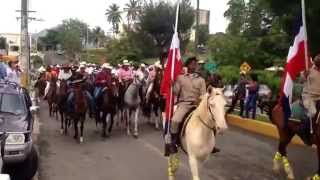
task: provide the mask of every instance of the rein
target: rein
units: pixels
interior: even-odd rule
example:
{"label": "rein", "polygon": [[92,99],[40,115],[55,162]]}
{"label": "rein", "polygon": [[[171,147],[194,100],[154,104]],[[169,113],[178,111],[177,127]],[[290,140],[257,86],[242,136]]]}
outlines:
{"label": "rein", "polygon": [[[204,126],[213,131],[217,130],[216,129],[216,126],[212,127],[211,127],[199,116],[200,121]],[[207,101],[207,105],[211,118],[212,116],[212,121],[216,121],[215,120],[211,107],[209,105],[209,100],[208,102],[209,98],[208,96]]]}

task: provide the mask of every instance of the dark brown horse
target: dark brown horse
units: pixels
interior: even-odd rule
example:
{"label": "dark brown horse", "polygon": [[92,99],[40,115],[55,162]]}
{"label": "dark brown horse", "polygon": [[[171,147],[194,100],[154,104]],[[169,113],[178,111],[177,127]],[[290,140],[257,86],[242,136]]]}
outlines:
{"label": "dark brown horse", "polygon": [[46,86],[46,82],[44,78],[44,74],[40,74],[40,75],[34,86],[38,91],[38,93],[39,97],[43,97],[44,95],[45,90]]}
{"label": "dark brown horse", "polygon": [[102,122],[103,127],[102,132],[102,137],[107,137],[107,135],[106,131],[108,122],[110,122],[110,124],[108,130],[108,136],[111,132],[113,127],[114,120],[114,116],[116,112],[116,108],[115,104],[117,99],[117,94],[115,85],[113,85],[109,88],[105,87],[106,88],[103,88],[101,97],[102,97],[100,102],[96,102],[98,103],[97,116],[96,114],[97,122]]}
{"label": "dark brown horse", "polygon": [[82,88],[80,84],[74,86],[74,111],[72,115],[71,115],[73,119],[75,132],[74,139],[78,139],[78,124],[80,120],[80,137],[79,142],[82,143],[83,141],[83,133],[86,114],[88,108],[88,104],[87,99],[85,92]]}
{"label": "dark brown horse", "polygon": [[68,118],[66,118],[67,112],[67,94],[68,88],[67,81],[65,80],[60,80],[60,85],[57,92],[57,105],[61,120],[61,133],[67,134],[67,130],[69,123]]}
{"label": "dark brown horse", "polygon": [[[273,170],[277,173],[279,173],[281,165],[282,162],[287,176],[288,179],[294,179],[294,174],[290,164],[287,157],[287,147],[288,145],[291,141],[294,136],[294,135],[299,134],[300,124],[300,122],[290,120],[286,126],[284,120],[284,115],[283,111],[282,106],[278,105],[272,106],[269,107],[273,107],[271,112],[270,114],[270,118],[273,124],[275,124],[278,130],[280,138],[279,141],[278,151],[275,155],[273,161]],[[312,178],[312,180],[315,179],[315,180],[320,179],[319,175],[320,175],[320,139],[320,135],[319,114],[320,104],[318,101],[317,106],[318,111],[316,118],[313,119],[313,129],[314,133],[311,135],[310,140],[313,144],[317,146],[318,158],[318,170],[316,174]]]}
{"label": "dark brown horse", "polygon": [[53,77],[49,83],[49,89],[47,94],[46,97],[48,103],[49,109],[49,116],[51,117],[56,113],[57,116],[57,79]]}
{"label": "dark brown horse", "polygon": [[149,120],[152,119],[152,112],[155,114],[156,118],[154,118],[155,122],[154,122],[156,130],[157,129],[159,129],[159,123],[162,123],[162,116],[161,112],[164,111],[165,102],[164,98],[160,95],[160,87],[161,81],[160,77],[156,76],[155,80],[148,85],[147,89],[145,94],[146,94],[145,100],[143,104],[143,114],[149,118]]}

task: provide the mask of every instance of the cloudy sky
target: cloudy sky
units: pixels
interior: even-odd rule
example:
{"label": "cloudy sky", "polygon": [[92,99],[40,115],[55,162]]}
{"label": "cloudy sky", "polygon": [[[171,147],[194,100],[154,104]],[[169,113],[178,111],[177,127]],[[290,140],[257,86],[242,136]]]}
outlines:
{"label": "cloudy sky", "polygon": [[[129,0],[30,0],[29,4],[30,10],[38,11],[35,13],[31,13],[30,17],[42,18],[44,21],[40,22],[34,21],[29,24],[29,32],[33,33],[41,31],[43,29],[53,27],[58,24],[64,19],[71,18],[77,18],[89,24],[90,27],[101,26],[106,31],[110,31],[111,25],[107,23],[105,15],[105,10],[110,4],[115,3],[119,4],[123,9],[124,5]],[[20,22],[16,18],[20,14],[14,11],[20,9],[21,0],[1,0],[0,21],[0,33],[16,33],[20,32]],[[211,11],[210,24],[210,32],[212,33],[225,31],[227,25],[227,21],[223,16],[224,11],[227,9],[227,4],[228,0],[200,0],[200,8],[209,10]],[[196,5],[196,0],[191,0],[192,4]]]}

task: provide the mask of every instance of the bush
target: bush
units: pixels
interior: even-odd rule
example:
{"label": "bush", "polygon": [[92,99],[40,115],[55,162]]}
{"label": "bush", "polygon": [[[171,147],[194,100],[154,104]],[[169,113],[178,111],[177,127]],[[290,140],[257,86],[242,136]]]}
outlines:
{"label": "bush", "polygon": [[236,84],[238,80],[239,76],[239,67],[233,66],[229,65],[231,66],[222,66],[218,67],[218,72],[221,76],[223,80],[223,83],[226,84]]}

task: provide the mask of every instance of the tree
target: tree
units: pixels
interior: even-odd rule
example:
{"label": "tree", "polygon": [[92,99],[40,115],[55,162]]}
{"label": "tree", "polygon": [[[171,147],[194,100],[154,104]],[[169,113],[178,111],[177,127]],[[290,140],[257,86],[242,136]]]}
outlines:
{"label": "tree", "polygon": [[127,20],[128,26],[127,24],[129,31],[130,29],[131,22],[133,22],[137,20],[137,18],[141,11],[140,0],[129,0],[129,3],[126,3],[126,7],[125,9],[127,13]]}
{"label": "tree", "polygon": [[198,39],[199,37],[199,43],[197,44],[201,44],[206,45],[207,42],[209,37],[209,27],[206,25],[200,25],[199,28],[199,35]]}
{"label": "tree", "polygon": [[[278,17],[280,22],[280,26],[288,35],[289,40],[291,44],[294,38],[294,33],[293,29],[294,23],[301,13],[301,0],[269,0],[268,2],[270,6],[273,13]],[[319,51],[320,47],[319,43],[320,39],[320,35],[318,31],[320,19],[320,1],[315,0],[309,1],[306,0],[306,15],[307,25],[308,37],[308,41],[312,55],[316,55]]]}
{"label": "tree", "polygon": [[112,24],[113,33],[116,34],[118,34],[119,30],[119,24],[121,21],[121,12],[119,11],[120,7],[118,5],[114,4],[113,4],[109,6],[109,9],[107,9],[105,14],[107,17],[107,21]]}
{"label": "tree", "polygon": [[93,40],[94,45],[95,43],[96,48],[97,48],[101,47],[102,43],[106,38],[104,31],[101,29],[102,28],[98,26],[96,27],[92,30]]}
{"label": "tree", "polygon": [[246,10],[246,5],[245,0],[230,0],[228,3],[229,7],[227,11],[224,14],[224,15],[230,22],[227,29],[227,32],[233,35],[239,35],[245,29],[246,15],[247,15]]}
{"label": "tree", "polygon": [[[144,4],[143,12],[139,17],[140,21],[140,25],[139,30],[144,32],[153,39],[155,45],[160,52],[160,58],[164,50],[168,48],[174,31],[175,15],[176,8],[169,3],[162,1],[155,3],[152,1]],[[178,28],[180,38],[181,42],[181,48],[183,52],[189,40],[191,27],[194,22],[194,10],[191,6],[190,0],[183,0],[180,5],[179,23]]]}

